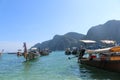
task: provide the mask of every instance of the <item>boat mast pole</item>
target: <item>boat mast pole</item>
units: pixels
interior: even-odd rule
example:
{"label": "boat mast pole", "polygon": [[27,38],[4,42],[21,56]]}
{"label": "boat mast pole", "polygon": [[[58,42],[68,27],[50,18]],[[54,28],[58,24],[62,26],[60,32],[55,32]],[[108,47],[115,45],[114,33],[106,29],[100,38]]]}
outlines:
{"label": "boat mast pole", "polygon": [[24,49],[24,56],[27,61],[27,55],[28,53],[26,43],[24,41],[23,45]]}

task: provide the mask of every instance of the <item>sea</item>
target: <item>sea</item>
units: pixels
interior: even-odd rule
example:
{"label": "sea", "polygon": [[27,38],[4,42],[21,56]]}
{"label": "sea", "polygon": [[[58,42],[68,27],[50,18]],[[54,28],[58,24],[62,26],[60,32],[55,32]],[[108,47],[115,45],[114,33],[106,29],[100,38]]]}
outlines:
{"label": "sea", "polygon": [[51,53],[47,56],[43,56],[31,61],[25,61],[25,59],[21,56],[22,57],[17,57],[16,54],[9,54],[5,53],[0,56],[0,80],[120,80],[120,73],[111,72],[103,70],[88,66],[77,63],[77,58],[73,58],[75,57],[73,55],[69,56],[66,56],[64,53],[64,51],[56,51]]}

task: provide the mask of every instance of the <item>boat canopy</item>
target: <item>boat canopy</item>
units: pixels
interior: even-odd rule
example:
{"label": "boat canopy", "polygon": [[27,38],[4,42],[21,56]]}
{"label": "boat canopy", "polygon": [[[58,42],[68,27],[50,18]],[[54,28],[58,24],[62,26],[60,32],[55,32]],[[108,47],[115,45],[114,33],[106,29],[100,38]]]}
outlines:
{"label": "boat canopy", "polygon": [[102,48],[104,49],[100,49],[90,50],[86,50],[86,53],[92,54],[93,53],[105,53],[110,52],[110,49],[112,48]]}
{"label": "boat canopy", "polygon": [[37,50],[37,48],[35,47],[33,48],[30,49],[32,50]]}
{"label": "boat canopy", "polygon": [[112,48],[109,50],[112,52],[120,52],[120,46],[116,46]]}
{"label": "boat canopy", "polygon": [[86,43],[96,43],[96,41],[90,40],[80,40],[81,42]]}
{"label": "boat canopy", "polygon": [[114,46],[116,47],[112,47],[100,49],[90,50],[86,50],[86,53],[92,54],[92,53],[96,54],[94,53],[105,53],[116,52],[120,52],[120,46]]}
{"label": "boat canopy", "polygon": [[115,44],[115,41],[111,40],[101,40],[102,43],[109,44]]}

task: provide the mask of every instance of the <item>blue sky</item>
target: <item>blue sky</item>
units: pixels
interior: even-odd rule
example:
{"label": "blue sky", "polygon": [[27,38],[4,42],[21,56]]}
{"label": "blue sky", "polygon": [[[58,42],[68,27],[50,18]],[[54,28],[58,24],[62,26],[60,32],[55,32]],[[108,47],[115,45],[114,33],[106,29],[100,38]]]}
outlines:
{"label": "blue sky", "polygon": [[100,24],[104,24],[106,21],[116,19],[116,20],[120,20],[120,1],[118,0],[0,0],[0,46],[0,50],[3,49],[4,49],[7,51],[17,51],[17,49],[22,48],[23,42],[26,42],[28,46],[28,48],[35,44],[39,42],[42,42],[53,38],[53,36],[57,34],[62,35],[68,32],[76,32],[84,34],[86,34],[89,29],[93,26],[99,25]]}

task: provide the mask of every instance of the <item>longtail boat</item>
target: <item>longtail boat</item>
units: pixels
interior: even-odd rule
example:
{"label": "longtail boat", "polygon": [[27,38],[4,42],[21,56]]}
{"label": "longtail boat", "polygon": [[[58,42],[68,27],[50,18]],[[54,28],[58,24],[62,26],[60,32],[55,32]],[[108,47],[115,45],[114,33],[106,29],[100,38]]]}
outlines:
{"label": "longtail boat", "polygon": [[23,55],[26,60],[26,61],[35,59],[39,57],[40,55],[38,51],[33,49],[32,48],[29,52],[27,49],[26,43],[24,43],[23,48],[24,46],[24,50]]}
{"label": "longtail boat", "polygon": [[[81,49],[80,54],[78,58],[78,62],[81,64],[83,64],[95,67],[106,70],[110,71],[119,72],[120,72],[120,46],[114,46],[112,47],[104,48],[100,49],[90,50],[85,49]],[[84,56],[87,54],[88,54],[88,56]]]}
{"label": "longtail boat", "polygon": [[0,54],[1,56],[4,51],[4,49],[2,49],[2,52],[1,50]]}
{"label": "longtail boat", "polygon": [[42,50],[39,49],[39,52],[41,56],[45,56],[50,55],[48,54],[52,52],[47,48],[46,48]]}
{"label": "longtail boat", "polygon": [[71,51],[70,48],[66,48],[65,53],[65,55],[71,55]]}

